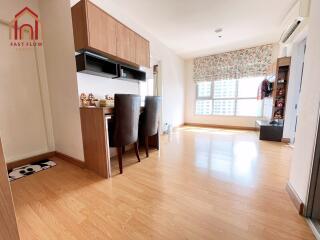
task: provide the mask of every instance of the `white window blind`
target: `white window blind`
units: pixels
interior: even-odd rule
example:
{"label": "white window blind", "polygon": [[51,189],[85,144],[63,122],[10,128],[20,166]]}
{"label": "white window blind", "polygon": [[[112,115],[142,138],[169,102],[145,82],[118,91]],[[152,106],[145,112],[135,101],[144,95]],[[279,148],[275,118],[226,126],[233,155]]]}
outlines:
{"label": "white window blind", "polygon": [[209,97],[211,96],[211,82],[202,82],[202,83],[197,85],[197,94],[198,98]]}
{"label": "white window blind", "polygon": [[195,113],[198,115],[215,115],[238,116],[253,116],[257,117],[262,115],[262,102],[256,99],[258,88],[264,78],[262,77],[247,77],[249,78],[232,79],[224,80],[220,80],[201,82],[197,82],[197,92],[196,109]]}
{"label": "white window blind", "polygon": [[225,98],[233,98],[235,97],[236,89],[236,80],[219,80],[217,81],[213,81],[214,89],[214,93],[213,97],[214,99]]}
{"label": "white window blind", "polygon": [[197,100],[196,103],[196,114],[199,115],[208,115],[212,114],[212,101],[210,100]]}

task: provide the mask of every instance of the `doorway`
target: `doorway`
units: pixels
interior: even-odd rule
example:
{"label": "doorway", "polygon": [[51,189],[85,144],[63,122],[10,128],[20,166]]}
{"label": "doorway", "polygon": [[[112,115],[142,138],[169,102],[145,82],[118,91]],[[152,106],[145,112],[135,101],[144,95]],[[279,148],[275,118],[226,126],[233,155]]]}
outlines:
{"label": "doorway", "polygon": [[[162,97],[163,95],[163,90],[161,72],[162,68],[161,67],[161,61],[151,58],[151,68],[146,69],[142,69],[145,70],[147,74],[146,81],[144,82],[140,81],[139,83],[140,95],[142,99],[146,98],[144,97],[147,96],[158,96]],[[160,124],[159,122],[160,128],[160,133],[162,133],[162,106],[161,104],[160,117]],[[144,107],[144,100],[142,100],[142,104]]]}
{"label": "doorway", "polygon": [[311,220],[314,227],[320,235],[320,122],[318,122],[318,128],[317,133],[316,144],[314,152],[314,157],[312,170],[310,183],[308,199],[307,204],[305,216]]}
{"label": "doorway", "polygon": [[289,138],[292,145],[294,144],[297,125],[297,121],[299,117],[299,103],[303,73],[305,55],[306,43],[306,38],[302,38],[302,39],[294,43],[292,47],[292,57],[290,75],[290,82],[288,87],[288,91],[286,111],[286,119],[284,129],[284,134],[285,138]]}
{"label": "doorway", "polygon": [[300,62],[298,76],[297,76],[299,80],[298,85],[299,85],[298,90],[294,99],[295,99],[294,107],[295,119],[294,127],[292,130],[292,144],[294,144],[295,140],[295,136],[297,127],[298,117],[298,107],[301,90],[303,75],[304,65],[304,61],[306,49],[306,39],[303,39],[298,45],[298,55]]}

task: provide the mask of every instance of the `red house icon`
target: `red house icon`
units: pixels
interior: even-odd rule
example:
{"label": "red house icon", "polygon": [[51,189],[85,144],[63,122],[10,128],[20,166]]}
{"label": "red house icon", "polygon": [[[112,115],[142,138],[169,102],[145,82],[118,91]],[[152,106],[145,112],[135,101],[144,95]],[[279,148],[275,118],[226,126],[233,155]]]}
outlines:
{"label": "red house icon", "polygon": [[[24,36],[23,32],[27,29],[30,34],[29,36],[30,40],[38,40],[39,36],[39,22],[38,15],[29,8],[27,7],[26,7],[23,9],[15,15],[15,17],[13,21],[14,23],[14,40],[23,40]],[[27,14],[31,16],[34,20],[34,26],[30,25],[32,24],[24,23],[20,23],[20,25],[19,26],[19,21],[23,15],[24,15]]]}

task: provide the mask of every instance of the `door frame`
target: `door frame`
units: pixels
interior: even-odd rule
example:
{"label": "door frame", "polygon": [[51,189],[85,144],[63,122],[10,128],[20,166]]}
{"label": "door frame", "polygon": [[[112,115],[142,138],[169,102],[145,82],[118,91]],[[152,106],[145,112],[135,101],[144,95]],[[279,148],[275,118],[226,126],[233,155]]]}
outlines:
{"label": "door frame", "polygon": [[315,214],[319,214],[319,218],[320,216],[320,204],[319,207],[315,208],[315,202],[320,201],[320,126],[319,115],[318,117],[318,126],[316,131],[317,133],[315,147],[314,151],[312,168],[309,187],[308,194],[307,205],[305,209],[305,217],[312,219],[314,215]]}
{"label": "door frame", "polygon": [[2,145],[0,140],[0,223],[1,221],[0,228],[0,236],[4,237],[4,239],[11,240],[20,240],[19,235],[14,205],[12,195],[11,187],[9,181],[7,169],[3,153]]}
{"label": "door frame", "polygon": [[299,71],[299,77],[297,78],[299,81],[299,86],[297,90],[298,90],[297,97],[295,104],[295,111],[294,109],[295,115],[295,120],[293,129],[290,130],[294,132],[292,132],[290,133],[290,137],[292,141],[292,142],[294,145],[296,134],[297,125],[299,114],[298,110],[300,97],[301,93],[301,89],[303,78],[304,72],[305,58],[307,39],[307,37],[297,43],[297,49],[299,56],[302,59],[299,59],[299,69],[300,67],[301,71]]}

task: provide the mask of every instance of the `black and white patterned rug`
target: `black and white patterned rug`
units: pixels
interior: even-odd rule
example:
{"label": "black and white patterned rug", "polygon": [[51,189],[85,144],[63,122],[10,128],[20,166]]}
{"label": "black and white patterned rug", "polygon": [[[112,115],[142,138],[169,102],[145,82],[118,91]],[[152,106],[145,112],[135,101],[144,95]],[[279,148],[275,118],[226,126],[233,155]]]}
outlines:
{"label": "black and white patterned rug", "polygon": [[9,181],[11,181],[28,176],[33,174],[50,168],[56,166],[56,163],[53,161],[46,159],[47,160],[42,160],[37,162],[13,169],[8,171],[9,179]]}

